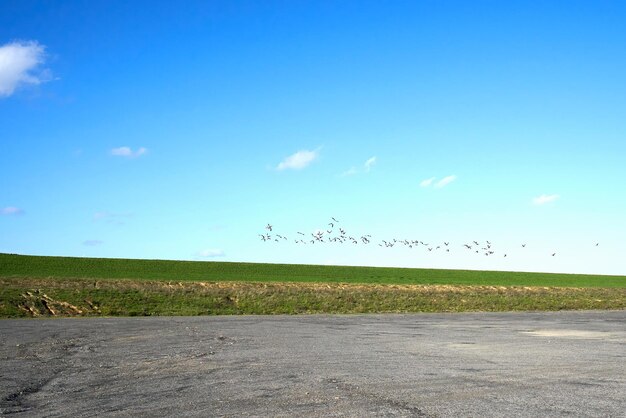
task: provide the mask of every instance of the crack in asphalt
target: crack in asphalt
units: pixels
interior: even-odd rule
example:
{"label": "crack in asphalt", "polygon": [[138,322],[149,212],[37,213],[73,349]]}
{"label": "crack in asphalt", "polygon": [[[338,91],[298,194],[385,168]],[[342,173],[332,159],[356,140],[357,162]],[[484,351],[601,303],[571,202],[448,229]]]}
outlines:
{"label": "crack in asphalt", "polygon": [[376,404],[385,406],[393,409],[401,413],[405,412],[411,415],[408,416],[419,418],[437,418],[437,415],[429,414],[424,411],[420,408],[411,404],[384,396],[378,394],[373,392],[364,390],[354,384],[342,381],[336,378],[324,379],[327,384],[335,385],[336,389],[349,393],[350,397],[356,395],[370,401],[374,401]]}
{"label": "crack in asphalt", "polygon": [[25,403],[27,397],[38,392],[54,379],[54,375],[53,377],[39,381],[34,385],[24,387],[15,392],[11,393],[0,401],[0,412],[3,414],[10,414],[26,412],[32,408]]}
{"label": "crack in asphalt", "polygon": [[[6,415],[27,412],[33,408],[28,404],[28,398],[33,395],[39,392],[56,378],[61,373],[68,368],[67,365],[68,359],[78,353],[81,347],[76,341],[70,341],[61,345],[60,347],[54,347],[57,340],[51,339],[46,340],[20,349],[24,352],[22,357],[34,361],[33,369],[35,368],[44,376],[33,383],[32,381],[12,392],[0,399],[0,415]],[[52,347],[52,352],[45,352],[51,348]],[[44,351],[45,355],[41,355],[41,351]]]}

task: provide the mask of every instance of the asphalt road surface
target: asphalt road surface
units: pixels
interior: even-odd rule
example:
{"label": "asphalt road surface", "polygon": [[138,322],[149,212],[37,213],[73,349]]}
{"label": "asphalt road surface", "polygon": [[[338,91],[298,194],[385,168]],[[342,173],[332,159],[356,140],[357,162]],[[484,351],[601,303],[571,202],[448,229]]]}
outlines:
{"label": "asphalt road surface", "polygon": [[377,315],[348,315],[116,318],[26,320],[0,320],[0,415],[13,416],[241,416],[362,417],[366,416],[413,417],[466,417],[626,416],[626,311],[592,312]]}

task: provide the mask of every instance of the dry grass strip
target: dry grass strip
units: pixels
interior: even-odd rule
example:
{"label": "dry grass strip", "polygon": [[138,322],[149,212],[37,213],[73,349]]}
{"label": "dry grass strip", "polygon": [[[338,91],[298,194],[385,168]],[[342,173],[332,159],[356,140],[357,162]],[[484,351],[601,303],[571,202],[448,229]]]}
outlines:
{"label": "dry grass strip", "polygon": [[510,311],[531,310],[626,309],[626,288],[582,288],[505,286],[403,285],[269,282],[265,283],[243,282],[177,282],[171,281],[59,279],[43,278],[0,278],[0,317],[23,316],[177,315],[338,313],[421,312]]}

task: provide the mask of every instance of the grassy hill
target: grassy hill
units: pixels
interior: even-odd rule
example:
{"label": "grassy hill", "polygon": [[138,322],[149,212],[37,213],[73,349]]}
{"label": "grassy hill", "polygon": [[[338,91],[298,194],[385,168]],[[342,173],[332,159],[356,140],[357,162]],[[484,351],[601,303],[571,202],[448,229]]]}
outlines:
{"label": "grassy hill", "polygon": [[152,260],[30,256],[9,254],[0,254],[0,277],[61,278],[118,279],[181,281],[237,281],[260,282],[315,282],[369,284],[392,284],[419,285],[430,284],[516,286],[580,287],[626,288],[626,276],[537,273],[459,270],[337,266],[272,264],[249,263]]}
{"label": "grassy hill", "polygon": [[179,315],[335,313],[432,312],[560,310],[567,309],[626,309],[626,276],[610,276],[453,270],[271,264],[50,257],[0,254],[0,317]]}

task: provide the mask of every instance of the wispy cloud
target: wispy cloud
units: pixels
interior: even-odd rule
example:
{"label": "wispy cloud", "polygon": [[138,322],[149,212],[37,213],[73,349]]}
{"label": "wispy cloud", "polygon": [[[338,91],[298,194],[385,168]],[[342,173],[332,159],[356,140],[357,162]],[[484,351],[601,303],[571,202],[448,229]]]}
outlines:
{"label": "wispy cloud", "polygon": [[111,155],[129,158],[136,158],[143,155],[147,153],[148,149],[141,147],[134,152],[130,147],[124,146],[117,148],[113,148],[110,152]]}
{"label": "wispy cloud", "polygon": [[432,186],[436,188],[442,188],[446,186],[457,179],[457,175],[449,175],[436,182],[435,183],[436,177],[432,177],[427,179],[422,180],[420,183],[420,187],[425,188]]}
{"label": "wispy cloud", "polygon": [[34,41],[16,41],[0,46],[0,97],[7,97],[12,95],[16,89],[25,84],[31,84],[36,85],[51,80],[50,71],[46,69],[39,69],[40,65],[45,61],[45,47]]}
{"label": "wispy cloud", "polygon": [[[365,161],[363,165],[364,169],[364,172],[369,172],[374,165],[375,165],[377,161],[377,157],[373,156]],[[358,174],[360,171],[355,167],[351,167],[350,169],[344,172],[339,176],[343,177],[350,176]]]}
{"label": "wispy cloud", "polygon": [[376,163],[378,157],[374,156],[370,158],[364,163],[365,171],[368,172],[369,172],[372,166]]}
{"label": "wispy cloud", "polygon": [[93,221],[99,221],[104,222],[110,224],[120,225],[124,225],[126,220],[132,218],[134,215],[131,213],[115,213],[107,211],[101,211],[95,213],[93,217]]}
{"label": "wispy cloud", "polygon": [[5,207],[0,209],[0,215],[7,216],[17,216],[22,215],[26,212],[23,209],[15,207],[9,206],[10,207]]}
{"label": "wispy cloud", "polygon": [[100,240],[86,240],[81,244],[84,246],[98,246],[104,243]]}
{"label": "wispy cloud", "polygon": [[309,166],[312,162],[318,158],[319,154],[318,150],[311,151],[307,150],[301,150],[287,157],[277,165],[276,169],[280,171],[290,169],[299,170]]}
{"label": "wispy cloud", "polygon": [[543,194],[539,196],[532,199],[533,204],[538,205],[543,205],[547,203],[552,202],[558,199],[560,196],[556,194],[548,195]]}
{"label": "wispy cloud", "polygon": [[205,250],[198,251],[196,255],[200,257],[207,258],[223,257],[225,254],[223,250],[219,249],[203,249]]}
{"label": "wispy cloud", "polygon": [[423,180],[420,183],[420,187],[427,187],[431,186],[433,182],[435,179],[435,177],[431,177],[431,178]]}
{"label": "wispy cloud", "polygon": [[457,176],[455,175],[450,175],[445,177],[436,183],[435,186],[437,188],[442,188],[454,181],[456,180]]}

